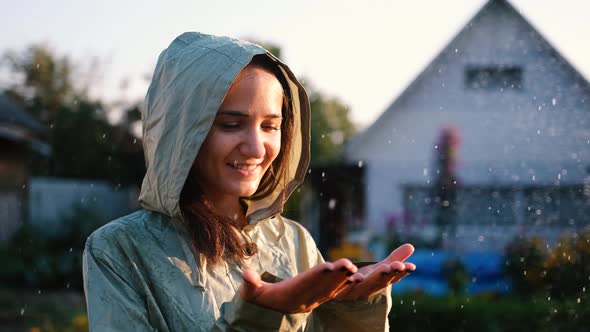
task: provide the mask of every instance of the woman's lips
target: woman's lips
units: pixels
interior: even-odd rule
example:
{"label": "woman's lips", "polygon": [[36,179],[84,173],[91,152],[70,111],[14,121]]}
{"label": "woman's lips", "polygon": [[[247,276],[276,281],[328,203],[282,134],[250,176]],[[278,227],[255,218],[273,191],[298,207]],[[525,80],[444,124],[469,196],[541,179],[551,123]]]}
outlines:
{"label": "woman's lips", "polygon": [[235,164],[229,164],[230,167],[238,173],[242,175],[243,176],[251,176],[256,175],[257,171],[259,170],[260,166],[259,164],[243,164],[237,163]]}

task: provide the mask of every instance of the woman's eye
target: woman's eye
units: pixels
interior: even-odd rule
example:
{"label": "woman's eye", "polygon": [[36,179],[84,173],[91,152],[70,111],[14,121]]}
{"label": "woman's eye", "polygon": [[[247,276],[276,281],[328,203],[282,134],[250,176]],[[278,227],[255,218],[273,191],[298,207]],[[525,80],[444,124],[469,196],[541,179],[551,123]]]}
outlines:
{"label": "woman's eye", "polygon": [[267,125],[263,126],[263,129],[270,131],[277,131],[281,129],[280,126],[272,125]]}
{"label": "woman's eye", "polygon": [[239,127],[239,123],[235,122],[230,122],[226,123],[220,123],[219,125],[224,129],[235,129]]}

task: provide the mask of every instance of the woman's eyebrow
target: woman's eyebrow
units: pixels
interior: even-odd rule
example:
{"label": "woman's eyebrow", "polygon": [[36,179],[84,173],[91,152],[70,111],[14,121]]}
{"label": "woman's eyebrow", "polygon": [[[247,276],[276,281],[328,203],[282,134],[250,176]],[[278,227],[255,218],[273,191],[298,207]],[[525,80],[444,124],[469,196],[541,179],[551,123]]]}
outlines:
{"label": "woman's eyebrow", "polygon": [[[217,116],[225,115],[226,116],[231,116],[244,117],[246,118],[250,116],[248,113],[239,111],[225,110],[219,110],[217,114]],[[282,115],[278,114],[268,114],[263,117],[265,118],[282,118]]]}

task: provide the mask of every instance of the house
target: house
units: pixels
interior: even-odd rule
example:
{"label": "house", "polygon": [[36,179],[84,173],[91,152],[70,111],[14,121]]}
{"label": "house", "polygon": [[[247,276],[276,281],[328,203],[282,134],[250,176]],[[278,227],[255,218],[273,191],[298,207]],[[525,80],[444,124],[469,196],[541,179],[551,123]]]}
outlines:
{"label": "house", "polygon": [[[588,183],[590,167],[590,85],[511,4],[504,0],[490,0],[468,23],[371,126],[348,142],[345,148],[345,158],[349,164],[362,165],[365,179],[364,218],[367,227],[375,234],[383,234],[390,226],[403,235],[430,241],[442,235],[444,247],[458,251],[499,250],[517,236],[541,236],[554,243],[563,232],[578,230],[590,223],[590,197],[584,193],[584,182]],[[452,136],[455,164],[452,170],[456,183],[453,199],[452,227],[443,228],[436,220],[441,210],[434,193],[434,185],[444,171],[437,162],[445,136]]]}
{"label": "house", "polygon": [[32,153],[48,154],[50,149],[42,140],[47,129],[33,117],[10,100],[7,96],[0,94],[0,223],[0,241],[8,239],[27,219],[27,213],[28,209],[27,202],[29,175],[29,162]]}

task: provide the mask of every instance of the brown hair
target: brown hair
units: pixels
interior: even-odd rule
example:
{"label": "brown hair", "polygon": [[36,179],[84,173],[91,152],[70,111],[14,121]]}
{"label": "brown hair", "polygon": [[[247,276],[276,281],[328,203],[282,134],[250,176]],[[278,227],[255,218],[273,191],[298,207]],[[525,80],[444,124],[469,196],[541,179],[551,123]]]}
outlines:
{"label": "brown hair", "polygon": [[[204,255],[208,261],[215,263],[223,256],[241,260],[246,257],[254,254],[250,244],[242,245],[239,235],[235,230],[240,231],[244,225],[238,220],[216,214],[204,196],[197,179],[199,175],[192,167],[180,196],[180,207],[185,225],[192,241],[192,245],[196,252]],[[288,158],[293,134],[294,120],[290,90],[287,81],[278,64],[265,55],[258,55],[253,58],[249,65],[257,66],[273,74],[279,81],[283,89],[283,98],[281,132],[281,150],[262,178],[256,192],[247,199],[255,200],[271,194],[277,187],[281,179],[285,180],[289,162]],[[280,199],[284,201],[286,184],[284,182]]]}

